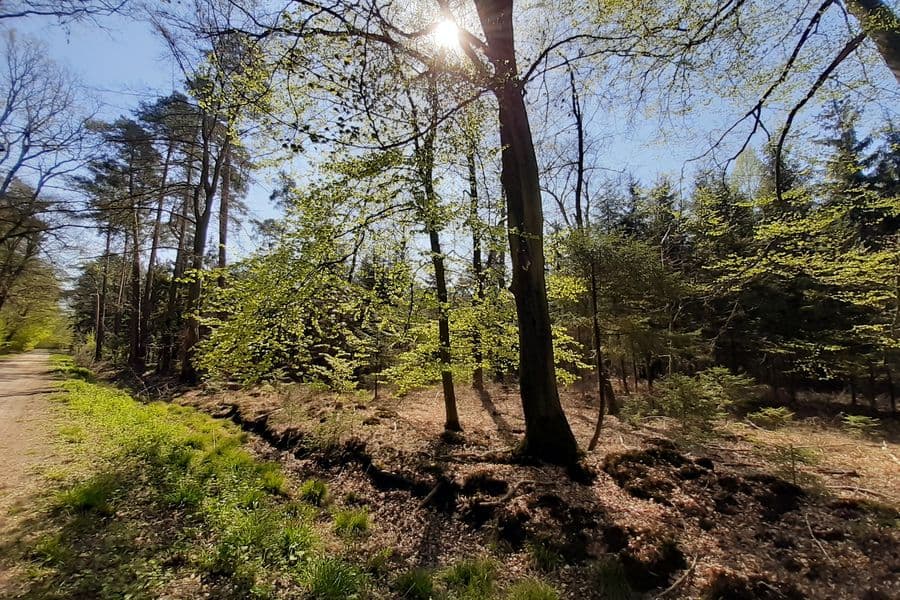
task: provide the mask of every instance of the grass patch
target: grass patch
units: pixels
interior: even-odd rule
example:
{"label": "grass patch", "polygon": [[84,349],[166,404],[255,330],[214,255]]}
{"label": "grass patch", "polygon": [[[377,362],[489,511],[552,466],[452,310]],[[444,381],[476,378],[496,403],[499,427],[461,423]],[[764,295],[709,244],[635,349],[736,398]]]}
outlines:
{"label": "grass patch", "polygon": [[481,557],[483,558],[465,559],[451,566],[442,574],[442,578],[453,595],[458,598],[468,600],[479,600],[491,598],[494,594],[497,565],[491,558]]}
{"label": "grass patch", "polygon": [[531,562],[535,568],[541,571],[546,572],[552,571],[563,564],[563,558],[559,552],[555,549],[551,543],[545,540],[534,540],[529,543],[527,547],[528,554]]}
{"label": "grass patch", "polygon": [[312,505],[317,506],[323,506],[327,501],[328,493],[327,486],[323,481],[316,479],[312,479],[304,482],[301,486],[299,492],[300,498]]}
{"label": "grass patch", "polygon": [[595,586],[601,593],[603,598],[610,600],[629,600],[632,596],[632,590],[627,580],[624,568],[618,557],[614,555],[608,555],[599,559],[592,565],[590,577]]}
{"label": "grass patch", "polygon": [[316,558],[309,563],[303,574],[303,579],[309,598],[317,600],[347,600],[360,597],[366,583],[366,578],[359,570],[343,561],[335,558]]}
{"label": "grass patch", "polygon": [[752,423],[760,427],[768,429],[777,429],[789,425],[793,420],[795,414],[785,407],[767,407],[748,414],[747,417]]}
{"label": "grass patch", "polygon": [[336,511],[333,516],[335,532],[344,537],[358,537],[363,535],[370,529],[370,519],[367,511],[363,508],[358,508],[354,509],[347,509]]}
{"label": "grass patch", "polygon": [[119,486],[119,482],[117,476],[110,474],[99,474],[58,494],[55,505],[62,510],[81,513],[93,511],[103,515],[111,515],[114,511],[110,503]]}
{"label": "grass patch", "polygon": [[[163,403],[141,404],[117,389],[72,378],[62,384],[63,393],[56,398],[67,419],[59,434],[63,440],[79,439],[74,456],[83,464],[81,480],[53,495],[41,525],[48,529],[22,554],[23,572],[41,573],[23,588],[23,599],[98,598],[158,598],[169,582],[183,579],[186,573],[199,573],[213,597],[226,599],[271,597],[276,589],[292,588],[295,596],[306,586],[314,598],[350,598],[363,587],[365,577],[349,565],[317,558],[322,544],[310,505],[292,500],[284,475],[277,464],[259,462],[241,447],[246,436],[232,423],[218,421],[189,408]],[[368,528],[368,515],[348,515],[345,527],[349,533]]]}
{"label": "grass patch", "polygon": [[429,570],[421,568],[416,568],[405,572],[396,577],[393,583],[392,587],[401,598],[406,598],[412,600],[430,600],[434,597],[435,591],[435,586],[432,573]]}
{"label": "grass patch", "polygon": [[553,587],[543,582],[536,580],[525,580],[514,585],[507,591],[506,600],[559,600],[560,596]]}

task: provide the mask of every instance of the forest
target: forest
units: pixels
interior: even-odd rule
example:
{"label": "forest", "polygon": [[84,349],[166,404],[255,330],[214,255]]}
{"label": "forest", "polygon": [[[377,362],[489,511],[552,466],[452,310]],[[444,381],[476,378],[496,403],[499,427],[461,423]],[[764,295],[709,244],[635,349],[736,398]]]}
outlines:
{"label": "forest", "polygon": [[[889,598],[900,596],[900,119],[900,6],[894,0],[572,2],[568,0],[84,0],[17,0],[0,4],[0,445],[9,479],[0,493],[0,596],[12,598],[399,598],[449,600]],[[122,60],[129,71],[162,83],[145,90],[97,85]]]}

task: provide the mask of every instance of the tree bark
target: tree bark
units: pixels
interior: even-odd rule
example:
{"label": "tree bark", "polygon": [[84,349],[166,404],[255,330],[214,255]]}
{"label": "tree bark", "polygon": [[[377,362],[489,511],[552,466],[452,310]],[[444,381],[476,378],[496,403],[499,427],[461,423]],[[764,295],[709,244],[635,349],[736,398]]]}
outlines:
{"label": "tree bark", "polygon": [[[469,184],[470,214],[469,218],[473,244],[472,265],[475,282],[474,304],[477,310],[484,302],[484,277],[482,257],[480,221],[478,211],[478,187],[474,143],[467,152],[467,160]],[[480,323],[476,321],[473,325],[472,339],[474,368],[472,375],[474,388],[481,391],[484,387],[483,353],[480,327]]]}
{"label": "tree bark", "polygon": [[537,163],[521,82],[517,73],[513,27],[512,0],[476,0],[476,6],[495,73],[493,91],[498,100],[501,153],[501,182],[506,194],[509,242],[513,271],[511,288],[515,299],[519,328],[519,371],[520,391],[525,421],[525,436],[521,450],[524,455],[558,464],[572,464],[577,460],[578,446],[560,403],[556,380],[551,327],[544,271],[542,204]]}
{"label": "tree bark", "polygon": [[112,234],[112,228],[107,226],[105,239],[104,262],[101,280],[101,285],[98,297],[98,311],[96,316],[95,331],[95,345],[94,360],[98,361],[102,360],[103,346],[104,345],[106,312],[110,257]]}
{"label": "tree bark", "polygon": [[149,343],[149,324],[152,311],[152,299],[154,283],[154,271],[156,263],[161,232],[161,225],[164,206],[167,190],[167,184],[169,168],[174,149],[174,143],[170,143],[167,149],[160,181],[160,187],[154,219],[154,224],[151,239],[151,244],[148,259],[147,272],[145,277],[143,301],[142,302],[140,335],[141,354],[146,362]]}
{"label": "tree bark", "polygon": [[231,187],[231,162],[230,151],[228,151],[223,167],[222,176],[222,181],[220,195],[220,205],[218,227],[218,262],[217,266],[220,271],[217,280],[217,284],[219,288],[224,288],[226,284],[224,271],[227,265],[227,247],[230,189]]}
{"label": "tree bark", "polygon": [[[193,243],[190,265],[194,273],[188,289],[185,310],[186,317],[182,340],[181,380],[191,384],[197,381],[198,375],[194,361],[195,347],[200,338],[199,303],[203,284],[198,273],[202,270],[209,225],[211,220],[212,208],[219,182],[222,166],[229,152],[230,143],[226,127],[218,121],[214,115],[203,114],[201,132],[201,166],[199,178],[192,195],[195,224]],[[214,157],[214,141],[217,135],[224,136],[217,153]],[[217,132],[220,126],[222,131]]]}
{"label": "tree bark", "polygon": [[875,44],[881,57],[899,84],[900,82],[900,20],[890,7],[880,0],[846,0],[846,6],[850,13],[857,18],[866,34]]}

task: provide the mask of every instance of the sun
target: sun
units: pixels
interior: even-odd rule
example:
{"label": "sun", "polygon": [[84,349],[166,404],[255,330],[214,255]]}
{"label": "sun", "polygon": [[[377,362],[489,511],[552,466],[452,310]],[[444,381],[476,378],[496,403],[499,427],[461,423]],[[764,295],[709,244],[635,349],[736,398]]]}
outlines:
{"label": "sun", "polygon": [[435,41],[440,47],[447,48],[459,48],[459,32],[458,28],[454,22],[449,20],[441,20],[435,27],[433,33]]}

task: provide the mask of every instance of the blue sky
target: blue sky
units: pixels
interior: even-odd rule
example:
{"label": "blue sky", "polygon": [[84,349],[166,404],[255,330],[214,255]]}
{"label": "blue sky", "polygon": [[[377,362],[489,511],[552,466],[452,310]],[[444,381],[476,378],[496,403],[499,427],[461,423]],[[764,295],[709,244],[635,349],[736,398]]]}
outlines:
{"label": "blue sky", "polygon": [[[104,19],[102,29],[91,23],[61,26],[51,19],[30,18],[15,20],[14,27],[21,32],[39,38],[47,44],[51,57],[78,75],[82,80],[88,93],[101,102],[101,118],[112,119],[133,109],[141,101],[148,101],[180,88],[179,72],[162,42],[147,23],[118,18]],[[627,124],[624,117],[608,111],[598,116],[596,133],[601,166],[627,170],[649,185],[660,175],[667,174],[678,184],[686,158],[699,154],[708,147],[708,136],[741,113],[733,108],[726,117],[719,111],[723,106],[719,104],[688,118],[684,128],[677,123],[662,127],[657,118],[637,118]],[[244,254],[254,248],[248,220],[277,216],[268,199],[271,174],[258,172],[247,199],[250,217],[233,238],[236,246],[233,256]],[[796,129],[815,119],[816,109],[811,106]],[[690,185],[690,168],[683,184]]]}

